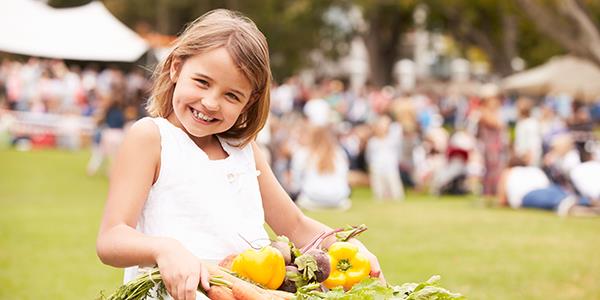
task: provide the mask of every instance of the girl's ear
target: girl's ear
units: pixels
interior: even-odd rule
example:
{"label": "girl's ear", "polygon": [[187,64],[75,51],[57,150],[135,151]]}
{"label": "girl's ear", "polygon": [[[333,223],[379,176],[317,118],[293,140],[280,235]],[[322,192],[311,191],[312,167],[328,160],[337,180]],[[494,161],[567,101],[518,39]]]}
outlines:
{"label": "girl's ear", "polygon": [[181,58],[176,57],[174,58],[173,58],[171,63],[170,66],[170,78],[173,83],[176,83],[183,63]]}

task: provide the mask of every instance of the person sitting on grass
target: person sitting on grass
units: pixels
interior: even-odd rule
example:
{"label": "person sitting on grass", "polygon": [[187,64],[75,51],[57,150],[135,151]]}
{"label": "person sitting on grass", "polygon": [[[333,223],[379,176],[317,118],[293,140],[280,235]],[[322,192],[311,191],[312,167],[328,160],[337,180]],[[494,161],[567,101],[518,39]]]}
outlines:
{"label": "person sitting on grass", "polygon": [[540,168],[532,166],[526,166],[525,161],[518,157],[514,156],[510,161],[508,167],[501,174],[498,186],[498,200],[501,205],[507,205],[515,209],[520,208],[531,208],[555,211],[559,216],[596,216],[600,215],[598,209],[591,207],[588,199],[569,192],[561,186],[552,183]]}
{"label": "person sitting on grass", "polygon": [[295,203],[302,208],[310,210],[321,209],[336,209],[345,210],[351,207],[351,203],[349,199],[350,192],[350,188],[348,180],[349,164],[348,157],[339,144],[335,136],[328,127],[319,126],[311,129],[306,146],[299,149],[293,154],[291,170],[293,179],[300,189],[300,194]]}

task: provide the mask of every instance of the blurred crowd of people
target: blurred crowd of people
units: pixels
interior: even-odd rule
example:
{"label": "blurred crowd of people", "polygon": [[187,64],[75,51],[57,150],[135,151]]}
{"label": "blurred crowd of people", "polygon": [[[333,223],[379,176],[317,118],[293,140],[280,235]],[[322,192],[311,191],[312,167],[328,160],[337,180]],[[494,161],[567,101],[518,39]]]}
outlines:
{"label": "blurred crowd of people", "polygon": [[[532,207],[557,210],[560,203],[571,203],[565,211],[575,206],[593,206],[600,197],[600,177],[591,174],[600,174],[600,147],[594,131],[600,119],[599,103],[584,103],[565,95],[535,99],[503,95],[497,85],[486,83],[471,91],[450,88],[438,89],[422,89],[408,93],[390,86],[380,87],[368,83],[358,90],[352,89],[342,80],[322,79],[315,83],[307,84],[298,77],[292,77],[279,84],[273,83],[271,94],[271,116],[256,141],[267,153],[276,176],[298,205],[311,209],[323,208],[346,209],[350,206],[351,186],[370,186],[377,201],[402,201],[406,187],[433,194],[477,194],[497,196],[501,203],[515,207]],[[82,69],[76,65],[67,66],[63,61],[31,58],[25,63],[12,60],[1,60],[0,72],[0,125],[10,111],[86,116],[93,119],[97,127],[91,137],[92,155],[88,167],[89,175],[97,172],[105,158],[113,155],[119,144],[127,124],[145,116],[144,106],[150,85],[149,75],[140,67],[125,72],[116,67],[99,68],[91,65]],[[531,200],[531,194],[547,188],[560,189],[562,198],[545,201],[548,197]]]}
{"label": "blurred crowd of people", "polygon": [[[3,112],[0,119],[6,125],[0,126],[5,132],[11,119],[18,115],[26,122],[13,131],[12,144],[22,145],[24,141],[29,148],[32,142],[44,146],[57,146],[70,149],[78,149],[83,145],[81,131],[77,131],[85,120],[91,120],[96,127],[89,135],[93,154],[88,169],[89,174],[97,172],[104,160],[111,157],[115,152],[123,135],[123,131],[127,124],[145,115],[144,105],[150,82],[148,76],[141,67],[135,67],[127,73],[117,66],[109,66],[101,69],[96,65],[89,65],[83,68],[76,64],[67,65],[64,61],[33,58],[29,58],[26,62],[5,59],[0,62],[0,108]],[[56,116],[62,120],[79,116],[65,128],[47,116]]]}
{"label": "blurred crowd of people", "polygon": [[[391,87],[376,87],[369,84],[356,91],[348,88],[344,81],[325,79],[312,86],[305,85],[297,78],[291,78],[281,84],[273,86],[269,137],[259,141],[270,150],[272,162],[276,174],[291,195],[298,195],[302,205],[306,196],[327,189],[339,191],[338,196],[326,196],[327,200],[337,199],[337,205],[342,208],[347,207],[348,186],[369,185],[376,200],[403,200],[405,186],[433,194],[481,194],[487,196],[498,196],[501,204],[509,204],[513,207],[529,207],[558,210],[557,200],[542,195],[537,204],[519,200],[506,202],[505,195],[513,196],[516,189],[523,197],[539,188],[560,188],[563,198],[580,199],[561,211],[582,212],[572,206],[597,204],[600,199],[600,177],[575,174],[600,174],[600,145],[594,131],[600,120],[598,103],[583,103],[566,95],[536,99],[503,95],[497,85],[487,83],[472,91],[465,91],[449,88],[437,92],[432,89],[406,93]],[[517,167],[538,170],[548,179],[544,186],[525,187],[527,180],[510,180],[510,184],[506,184],[507,173]],[[320,171],[321,179],[315,180],[319,171],[319,161],[323,158],[340,166],[334,171]],[[312,196],[313,201],[329,207],[335,204],[320,200],[321,196]],[[331,178],[335,174],[349,179],[336,185]],[[330,142],[321,131],[336,137],[334,146],[327,146]],[[343,159],[333,151],[327,151],[322,148],[336,148],[344,153]],[[596,209],[584,211],[590,214],[597,213]]]}

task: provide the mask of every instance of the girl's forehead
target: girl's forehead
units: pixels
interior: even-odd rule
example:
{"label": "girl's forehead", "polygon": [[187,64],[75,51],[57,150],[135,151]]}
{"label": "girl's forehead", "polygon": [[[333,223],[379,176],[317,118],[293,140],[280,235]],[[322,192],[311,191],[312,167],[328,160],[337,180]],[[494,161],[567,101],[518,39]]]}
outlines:
{"label": "girl's forehead", "polygon": [[245,89],[252,90],[252,85],[246,76],[235,62],[233,58],[227,49],[223,47],[217,47],[219,48],[210,49],[196,54],[186,59],[185,63],[188,67],[188,71],[194,75],[205,76],[215,80],[222,80],[226,82],[234,83]]}

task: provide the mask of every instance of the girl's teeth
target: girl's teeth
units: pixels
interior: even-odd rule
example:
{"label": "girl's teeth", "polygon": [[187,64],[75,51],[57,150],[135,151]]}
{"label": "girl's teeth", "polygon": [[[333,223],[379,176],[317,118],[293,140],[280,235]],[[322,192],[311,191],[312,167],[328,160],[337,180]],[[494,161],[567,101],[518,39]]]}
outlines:
{"label": "girl's teeth", "polygon": [[205,121],[212,121],[213,119],[214,118],[209,118],[209,117],[203,114],[196,110],[193,110],[194,117],[195,115],[196,117],[201,119]]}

